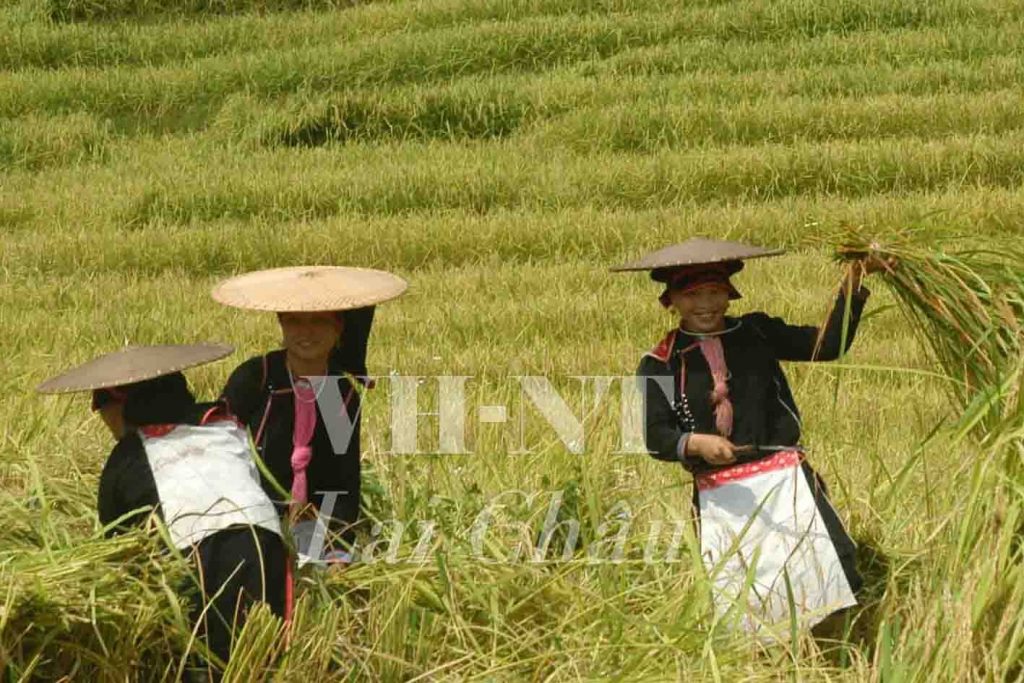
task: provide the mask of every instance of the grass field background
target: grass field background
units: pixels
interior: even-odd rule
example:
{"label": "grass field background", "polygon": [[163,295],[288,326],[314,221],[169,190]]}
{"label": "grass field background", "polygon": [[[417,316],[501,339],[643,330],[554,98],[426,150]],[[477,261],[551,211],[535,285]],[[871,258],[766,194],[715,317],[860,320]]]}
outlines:
{"label": "grass field background", "polygon": [[[0,5],[0,519],[0,667],[8,681],[174,679],[188,631],[168,594],[176,565],[151,560],[152,545],[140,537],[101,543],[94,508],[97,477],[111,443],[84,399],[40,398],[32,387],[63,368],[124,344],[222,340],[238,347],[232,359],[188,373],[198,394],[213,397],[237,362],[278,345],[274,317],[220,308],[207,293],[220,278],[250,269],[312,263],[383,267],[410,280],[408,295],[379,309],[369,362],[375,375],[469,375],[470,406],[515,402],[518,375],[547,375],[581,411],[572,375],[630,375],[640,356],[672,325],[646,276],[609,274],[607,267],[697,234],[789,247],[788,256],[752,264],[736,280],[745,296],[735,310],[764,310],[809,324],[824,320],[840,277],[825,240],[845,226],[864,226],[881,239],[915,227],[920,239],[976,246],[1021,235],[1024,225],[1023,16],[1013,0],[945,0],[914,4],[883,0],[746,0],[686,2],[436,0],[360,3],[313,0],[1,0]],[[618,455],[618,411],[591,411],[584,454],[569,453],[536,415],[527,415],[532,454],[512,454],[507,431],[467,419],[471,455],[437,455],[434,425],[423,420],[423,455],[389,456],[387,382],[366,396],[367,513],[374,519],[436,520],[439,542],[425,563],[364,562],[336,575],[303,577],[296,632],[287,651],[272,619],[254,619],[235,663],[239,678],[254,680],[276,653],[279,679],[412,679],[1015,680],[1022,675],[1024,582],[1019,545],[1020,498],[999,469],[1016,422],[981,446],[945,432],[959,413],[880,281],[852,354],[838,364],[786,367],[805,417],[805,441],[854,537],[864,544],[865,606],[847,637],[761,648],[712,624],[706,584],[688,538],[678,563],[642,562],[649,524],[689,519],[689,481],[682,470],[639,455]],[[471,554],[465,533],[488,501],[514,488],[536,495],[505,511],[535,534],[557,490],[589,541],[629,505],[631,559],[621,564],[486,562]],[[511,525],[495,535],[494,560],[522,535]],[[436,384],[421,388],[424,410],[435,400]]]}

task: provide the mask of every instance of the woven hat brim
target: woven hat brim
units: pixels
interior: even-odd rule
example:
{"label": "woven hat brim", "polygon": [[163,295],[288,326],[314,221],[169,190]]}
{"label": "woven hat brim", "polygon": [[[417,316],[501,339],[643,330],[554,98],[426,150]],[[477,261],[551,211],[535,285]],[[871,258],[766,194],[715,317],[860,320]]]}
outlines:
{"label": "woven hat brim", "polygon": [[82,392],[128,384],[154,378],[218,360],[231,354],[235,350],[231,345],[209,344],[133,346],[100,356],[41,383],[37,388],[39,393],[52,394]]}
{"label": "woven hat brim", "polygon": [[646,271],[683,266],[709,264],[730,261],[741,261],[781,255],[786,251],[780,248],[771,249],[735,242],[720,240],[693,239],[655,251],[635,261],[611,268],[612,272]]}
{"label": "woven hat brim", "polygon": [[373,269],[335,266],[300,266],[256,271],[233,277],[218,284],[212,291],[212,297],[220,303],[241,309],[280,312],[310,312],[341,311],[368,307],[396,298],[406,291],[408,284],[404,279],[387,272]]}

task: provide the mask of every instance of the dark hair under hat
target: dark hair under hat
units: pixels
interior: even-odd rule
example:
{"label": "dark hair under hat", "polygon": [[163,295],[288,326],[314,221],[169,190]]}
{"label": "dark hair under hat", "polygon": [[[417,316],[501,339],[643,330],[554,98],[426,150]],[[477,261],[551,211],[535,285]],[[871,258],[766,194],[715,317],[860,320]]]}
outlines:
{"label": "dark hair under hat", "polygon": [[98,389],[93,391],[93,410],[97,410],[112,402],[124,403],[124,419],[134,425],[141,425],[178,422],[184,419],[195,403],[195,399],[188,387],[187,381],[182,373],[176,372],[155,378],[117,387]]}

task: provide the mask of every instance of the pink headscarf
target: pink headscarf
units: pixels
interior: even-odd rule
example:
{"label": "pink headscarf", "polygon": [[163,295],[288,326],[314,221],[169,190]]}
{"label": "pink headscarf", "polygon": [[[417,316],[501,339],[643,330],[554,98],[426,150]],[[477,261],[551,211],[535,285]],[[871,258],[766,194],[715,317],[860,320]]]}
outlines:
{"label": "pink headscarf", "polygon": [[308,502],[308,484],[306,471],[312,457],[311,441],[315,430],[316,420],[316,395],[308,380],[302,378],[293,383],[295,414],[293,436],[293,449],[290,460],[293,473],[293,480],[291,490],[293,511],[300,509]]}
{"label": "pink headscarf", "polygon": [[[710,397],[714,410],[716,429],[722,436],[728,437],[732,435],[734,416],[734,410],[731,401],[727,382],[728,372],[721,337],[717,336],[699,337],[694,346],[698,347],[709,366],[713,381],[713,388]],[[680,369],[679,392],[685,392],[686,382],[685,383],[686,370],[685,365]]]}
{"label": "pink headscarf", "polygon": [[710,368],[714,384],[711,394],[711,399],[715,414],[716,428],[721,435],[727,437],[731,436],[733,427],[734,411],[730,398],[727,381],[728,373],[722,342],[720,336],[701,337],[697,343]]}

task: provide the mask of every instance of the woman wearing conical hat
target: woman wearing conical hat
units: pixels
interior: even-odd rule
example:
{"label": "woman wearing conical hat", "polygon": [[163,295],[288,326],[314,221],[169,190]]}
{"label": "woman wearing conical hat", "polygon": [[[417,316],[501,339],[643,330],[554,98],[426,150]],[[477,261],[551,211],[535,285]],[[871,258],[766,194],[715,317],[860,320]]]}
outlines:
{"label": "woman wearing conical hat", "polygon": [[743,627],[771,638],[789,629],[791,598],[803,627],[813,626],[831,613],[853,605],[862,581],[855,570],[855,547],[828,500],[824,482],[809,466],[801,445],[801,418],[780,361],[832,361],[844,353],[855,335],[868,292],[859,275],[892,265],[869,259],[845,281],[825,327],[795,325],[760,312],[734,317],[726,315],[731,301],[741,297],[730,278],[743,268],[744,260],[782,253],[736,243],[697,239],[656,252],[616,270],[650,270],[652,278],[665,286],[658,300],[678,316],[678,324],[641,361],[637,372],[643,388],[646,449],[658,460],[679,463],[695,477],[694,504],[699,518],[701,551],[714,587],[714,601],[720,616],[733,608]]}
{"label": "woman wearing conical hat", "polygon": [[[213,291],[214,299],[229,306],[275,312],[282,336],[282,348],[247,360],[234,370],[221,393],[235,415],[247,425],[270,476],[264,476],[264,488],[283,511],[290,508],[293,522],[304,519],[294,527],[302,561],[319,558],[329,563],[347,563],[360,508],[360,389],[367,384],[366,349],[376,305],[404,293],[406,282],[390,273],[372,269],[320,266],[305,266],[252,272],[220,283]],[[325,547],[309,547],[316,527],[311,518],[327,519]]]}
{"label": "woman wearing conical hat", "polygon": [[181,370],[216,360],[231,353],[232,347],[221,345],[170,345],[166,346],[131,347],[99,357],[43,383],[38,389],[42,393],[92,392],[92,405],[117,441],[104,466],[99,482],[98,513],[108,537],[153,519],[154,513],[162,520],[175,547],[190,554],[196,566],[198,591],[190,590],[191,615],[210,650],[224,663],[229,659],[233,635],[243,626],[248,609],[257,601],[266,602],[277,616],[284,616],[287,556],[275,507],[263,491],[246,432],[220,403],[196,403]]}

